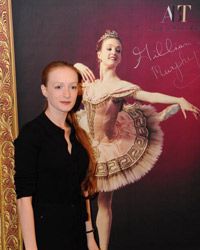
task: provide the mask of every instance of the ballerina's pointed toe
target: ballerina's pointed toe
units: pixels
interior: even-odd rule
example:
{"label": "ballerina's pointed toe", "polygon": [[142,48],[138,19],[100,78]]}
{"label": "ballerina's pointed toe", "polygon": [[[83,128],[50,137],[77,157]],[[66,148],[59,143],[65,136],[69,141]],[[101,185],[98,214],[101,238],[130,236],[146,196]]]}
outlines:
{"label": "ballerina's pointed toe", "polygon": [[166,120],[177,113],[180,109],[180,108],[179,104],[174,104],[169,106],[159,113],[158,114],[159,120],[162,121]]}

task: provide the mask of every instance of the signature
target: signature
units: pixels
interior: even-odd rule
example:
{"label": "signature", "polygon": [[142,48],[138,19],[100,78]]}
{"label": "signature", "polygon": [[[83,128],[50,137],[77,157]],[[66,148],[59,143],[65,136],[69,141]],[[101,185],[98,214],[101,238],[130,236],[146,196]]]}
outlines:
{"label": "signature", "polygon": [[[198,53],[198,51],[193,50],[193,51],[190,55],[184,56],[181,51],[179,51],[177,60],[170,65],[169,66],[168,68],[161,68],[161,66],[157,65],[151,67],[151,70],[156,79],[165,77],[172,73],[176,74],[175,75],[174,85],[177,87],[178,87],[178,85],[184,81],[183,66],[188,66],[193,62],[195,63],[199,70],[200,68],[200,63]],[[187,85],[191,84],[195,80],[200,77],[200,72],[195,79],[190,82],[187,83]]]}
{"label": "signature", "polygon": [[184,48],[193,45],[189,42],[187,42],[180,44],[177,45],[173,44],[171,39],[167,38],[164,43],[157,41],[155,45],[155,49],[151,50],[150,51],[149,47],[147,43],[143,49],[141,49],[138,47],[137,46],[133,48],[133,55],[137,57],[136,62],[136,66],[135,64],[134,69],[137,69],[141,63],[142,61],[142,59],[146,58],[150,61],[152,61],[161,57],[163,57],[169,54],[172,54]]}

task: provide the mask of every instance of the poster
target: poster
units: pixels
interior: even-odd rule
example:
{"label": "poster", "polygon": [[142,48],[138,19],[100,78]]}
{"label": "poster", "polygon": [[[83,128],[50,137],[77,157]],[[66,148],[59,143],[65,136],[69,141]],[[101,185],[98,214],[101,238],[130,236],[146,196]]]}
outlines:
{"label": "poster", "polygon": [[[43,108],[43,100],[40,90],[40,77],[42,68],[52,60],[65,60],[72,63],[81,62],[87,65],[95,74],[98,79],[98,66],[95,49],[96,42],[106,29],[115,30],[119,33],[123,46],[122,61],[119,67],[119,74],[121,78],[139,85],[142,89],[153,92],[159,92],[179,97],[184,97],[200,108],[199,90],[200,86],[200,4],[196,1],[187,2],[183,1],[123,0],[93,0],[57,1],[53,0],[29,1],[13,1],[14,36],[15,44],[18,102],[20,126],[40,113]],[[199,122],[189,113],[186,121],[180,111],[178,114],[162,124],[162,128],[164,132],[164,145],[162,154],[152,171],[139,181],[115,192],[113,198],[113,222],[109,249],[113,250],[152,249],[197,249],[200,245],[197,232],[199,225],[199,202],[200,160],[199,155],[200,141]],[[156,109],[160,110],[165,106],[155,104]],[[94,214],[97,207],[94,203]]]}

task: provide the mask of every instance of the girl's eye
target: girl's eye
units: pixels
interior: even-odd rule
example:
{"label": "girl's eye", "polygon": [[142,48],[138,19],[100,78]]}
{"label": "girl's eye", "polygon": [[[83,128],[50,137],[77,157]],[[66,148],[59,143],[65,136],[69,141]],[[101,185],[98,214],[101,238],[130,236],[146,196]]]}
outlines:
{"label": "girl's eye", "polygon": [[111,51],[111,48],[107,48],[108,51]]}
{"label": "girl's eye", "polygon": [[71,87],[74,91],[75,90],[77,89],[77,86],[75,85]]}
{"label": "girl's eye", "polygon": [[61,89],[61,85],[57,85],[56,84],[55,89]]}
{"label": "girl's eye", "polygon": [[116,49],[117,54],[118,53],[121,53],[121,50],[120,49]]}

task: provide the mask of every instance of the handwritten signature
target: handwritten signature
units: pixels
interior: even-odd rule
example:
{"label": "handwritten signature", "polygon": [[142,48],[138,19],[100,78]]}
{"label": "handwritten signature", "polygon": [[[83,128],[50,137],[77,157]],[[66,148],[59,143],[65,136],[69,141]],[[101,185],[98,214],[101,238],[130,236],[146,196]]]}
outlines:
{"label": "handwritten signature", "polygon": [[167,38],[164,43],[157,41],[155,45],[155,49],[154,50],[150,50],[148,45],[147,43],[143,49],[141,49],[138,47],[137,46],[133,48],[133,55],[138,57],[137,58],[136,61],[136,66],[135,64],[134,69],[137,69],[140,65],[142,61],[142,59],[146,58],[150,61],[152,61],[161,57],[163,57],[169,54],[172,54],[184,48],[193,45],[189,42],[186,42],[182,44],[175,45],[173,44],[171,39]]}
{"label": "handwritten signature", "polygon": [[[198,51],[194,50],[193,50],[191,54],[186,56],[185,57],[181,51],[179,51],[177,60],[170,65],[169,64],[168,68],[161,68],[161,66],[157,65],[151,67],[151,70],[156,79],[165,77],[172,73],[175,73],[175,77],[174,84],[176,87],[183,88],[184,86],[179,84],[182,83],[184,81],[183,66],[187,66],[193,62],[195,63],[199,70],[200,68],[200,63],[198,53]],[[195,80],[200,77],[200,73],[196,76]],[[190,83],[194,82],[194,78],[192,81],[187,83],[187,85],[192,84]]]}

